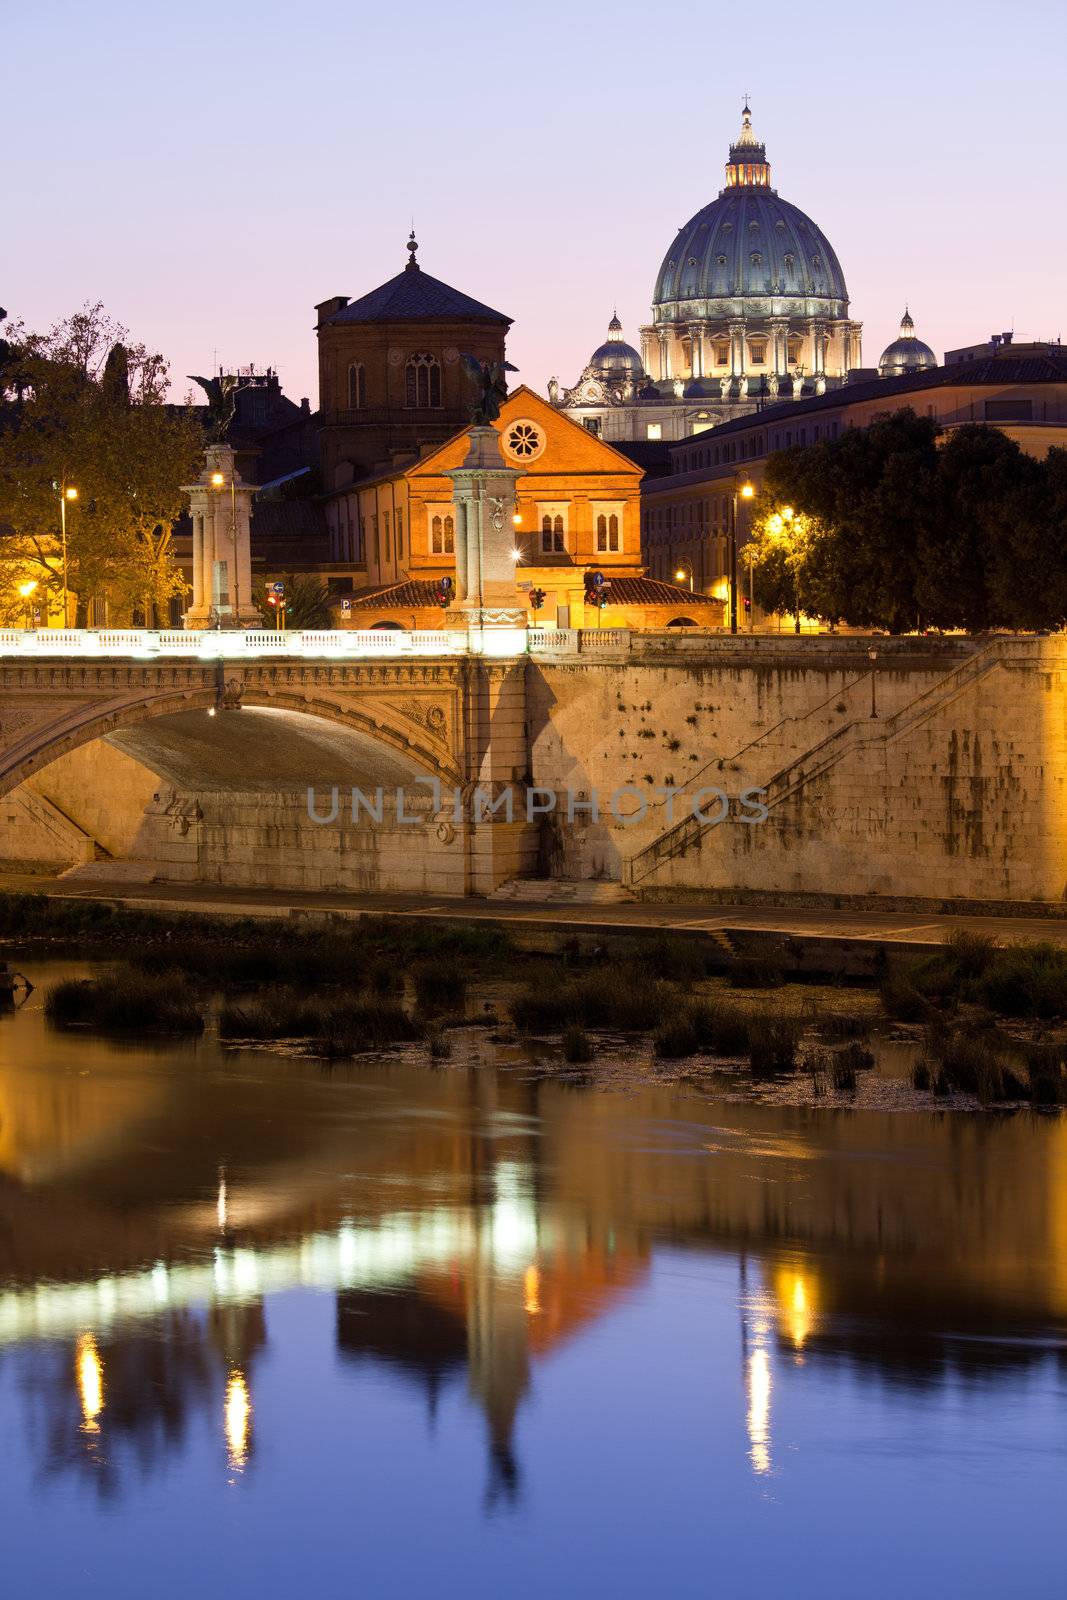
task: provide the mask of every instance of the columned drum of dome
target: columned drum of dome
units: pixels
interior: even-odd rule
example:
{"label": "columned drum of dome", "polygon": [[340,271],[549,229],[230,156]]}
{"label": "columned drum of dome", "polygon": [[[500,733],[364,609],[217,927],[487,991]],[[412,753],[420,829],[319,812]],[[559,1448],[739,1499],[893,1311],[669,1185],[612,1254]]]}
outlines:
{"label": "columned drum of dome", "polygon": [[786,394],[805,388],[818,392],[861,364],[860,324],[850,319],[848,293],[842,268],[827,237],[803,211],[780,197],[772,187],[765,147],[755,136],[747,103],[739,138],[730,148],[725,188],[680,230],[659,267],[653,299],[653,323],[642,330],[644,365],[655,381],[700,382],[706,394],[743,400],[753,393]]}

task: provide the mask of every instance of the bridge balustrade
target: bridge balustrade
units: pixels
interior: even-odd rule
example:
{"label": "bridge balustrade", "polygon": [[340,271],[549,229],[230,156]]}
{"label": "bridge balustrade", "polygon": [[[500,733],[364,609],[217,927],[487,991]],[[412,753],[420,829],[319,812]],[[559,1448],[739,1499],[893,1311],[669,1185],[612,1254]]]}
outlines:
{"label": "bridge balustrade", "polygon": [[320,631],[79,629],[0,630],[0,657],[69,656],[92,659],[105,657],[150,658],[171,654],[204,660],[247,659],[263,656],[325,657],[333,660],[384,657],[484,655],[517,657],[527,653],[560,654],[627,652],[631,647],[631,635],[624,629],[558,629],[513,627],[403,631],[397,630],[324,630]]}

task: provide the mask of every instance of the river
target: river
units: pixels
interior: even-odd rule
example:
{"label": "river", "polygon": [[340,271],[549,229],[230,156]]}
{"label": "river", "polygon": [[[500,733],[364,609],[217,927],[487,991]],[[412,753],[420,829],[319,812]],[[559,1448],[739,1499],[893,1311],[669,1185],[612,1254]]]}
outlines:
{"label": "river", "polygon": [[797,1106],[719,1098],[700,1084],[598,1084],[595,1071],[568,1080],[478,1029],[461,1036],[451,1060],[431,1063],[424,1047],[331,1068],[281,1051],[224,1049],[210,1034],[192,1043],[123,1043],[50,1030],[41,1005],[49,982],[83,968],[25,959],[38,988],[25,1007],[0,1017],[0,1418],[5,1593],[107,1597],[482,1596],[1004,1596],[1060,1593],[1067,1433],[1067,1120],[1054,1115]]}

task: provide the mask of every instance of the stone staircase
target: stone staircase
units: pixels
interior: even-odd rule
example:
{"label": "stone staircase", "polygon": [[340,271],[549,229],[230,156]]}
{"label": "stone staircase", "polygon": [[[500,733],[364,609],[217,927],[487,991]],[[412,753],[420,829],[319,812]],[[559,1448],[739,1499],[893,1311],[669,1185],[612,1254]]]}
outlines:
{"label": "stone staircase", "polygon": [[[772,810],[863,745],[889,744],[919,726],[1000,665],[1011,655],[1012,638],[999,637],[878,724],[868,717],[857,716],[825,736],[762,784],[767,810]],[[683,855],[726,818],[707,821],[691,814],[669,828],[623,864],[625,885],[632,888],[655,872],[664,861]],[[675,795],[675,804],[688,793],[696,794],[706,781],[706,769]]]}
{"label": "stone staircase", "polygon": [[73,860],[79,865],[102,860],[111,861],[108,853],[98,841],[28,781],[11,792],[6,800],[24,812],[28,819],[55,841],[59,854],[57,859]]}

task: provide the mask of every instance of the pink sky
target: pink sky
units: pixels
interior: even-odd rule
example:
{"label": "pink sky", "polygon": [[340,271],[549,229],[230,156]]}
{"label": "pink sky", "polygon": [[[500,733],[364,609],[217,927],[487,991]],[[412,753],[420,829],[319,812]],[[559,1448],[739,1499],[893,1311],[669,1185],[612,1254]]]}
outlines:
{"label": "pink sky", "polygon": [[814,217],[838,252],[872,365],[910,302],[918,333],[939,352],[1014,326],[1018,337],[1056,337],[1063,331],[1067,212],[1062,202],[1064,27],[1056,4],[901,4],[824,16],[773,0],[742,14],[697,6],[544,0],[535,8],[412,0],[402,9],[331,1],[190,3],[159,15],[132,0],[42,0],[6,23],[5,57],[28,75],[21,138],[8,144],[0,304],[39,327],[95,298],[171,361],[175,392],[213,363],[278,367],[287,393],[317,400],[313,303],[334,294],[361,295],[400,269],[413,216],[424,268],[515,318],[508,351],[522,380],[543,391],[550,374],[573,383],[617,304],[629,340],[647,317],[656,270],[679,225],[718,193],[745,90],[780,193]]}

